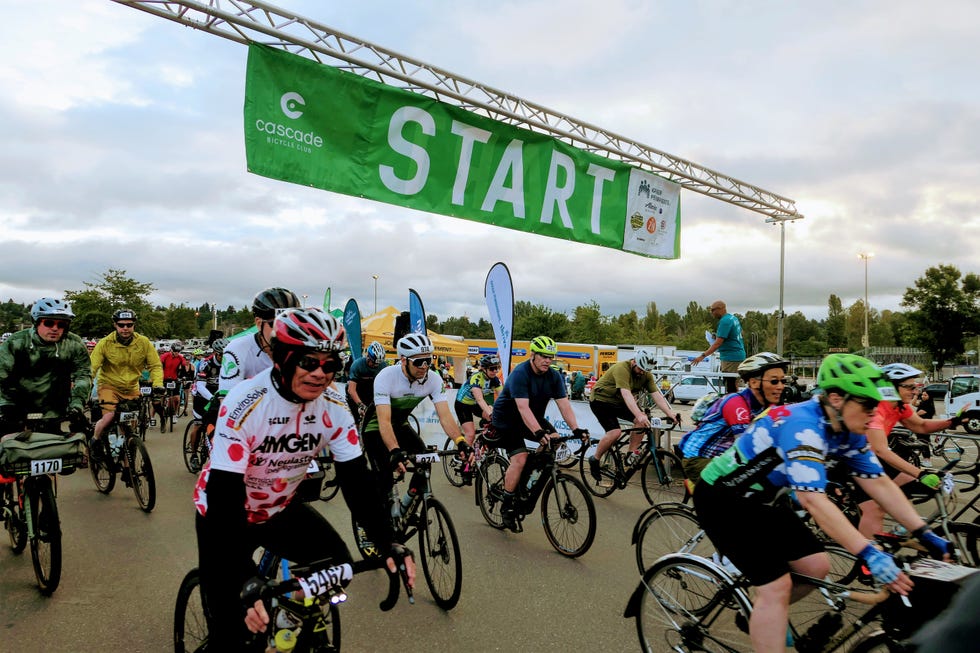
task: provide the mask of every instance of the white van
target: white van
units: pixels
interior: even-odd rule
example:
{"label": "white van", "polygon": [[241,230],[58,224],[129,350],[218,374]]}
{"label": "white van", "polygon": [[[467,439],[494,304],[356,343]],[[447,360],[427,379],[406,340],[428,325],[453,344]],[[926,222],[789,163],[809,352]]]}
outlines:
{"label": "white van", "polygon": [[974,374],[954,375],[950,380],[946,398],[947,417],[955,415],[961,408],[966,407],[968,419],[963,424],[964,429],[969,433],[975,435],[980,434],[980,375]]}

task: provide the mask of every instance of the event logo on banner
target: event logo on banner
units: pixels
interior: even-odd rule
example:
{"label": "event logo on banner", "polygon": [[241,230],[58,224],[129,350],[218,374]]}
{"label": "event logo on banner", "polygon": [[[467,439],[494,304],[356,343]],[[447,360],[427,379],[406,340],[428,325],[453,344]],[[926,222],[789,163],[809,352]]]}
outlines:
{"label": "event logo on banner", "polygon": [[346,302],[343,317],[344,326],[353,361],[363,356],[362,340],[361,317],[357,302],[352,298]]}
{"label": "event logo on banner", "polygon": [[512,347],[513,331],[514,305],[512,281],[508,268],[504,263],[498,262],[491,267],[485,282],[485,299],[497,346],[497,350],[501,363],[501,380],[504,381],[510,370]]}
{"label": "event logo on banner", "polygon": [[521,231],[660,258],[677,258],[679,252],[680,186],[634,167],[574,147],[549,136],[490,119],[428,97],[405,91],[280,50],[254,43],[249,45],[245,105],[245,140],[248,170],[255,174],[322,189]]}

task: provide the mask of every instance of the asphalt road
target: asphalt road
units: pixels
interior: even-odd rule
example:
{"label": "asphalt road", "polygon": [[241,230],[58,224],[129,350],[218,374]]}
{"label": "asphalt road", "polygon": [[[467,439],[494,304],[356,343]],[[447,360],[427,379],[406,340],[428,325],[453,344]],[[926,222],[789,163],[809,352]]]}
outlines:
{"label": "asphalt road", "polygon": [[[647,504],[638,486],[597,501],[598,530],[594,546],[581,559],[566,559],[550,548],[536,513],[526,519],[523,534],[504,533],[488,527],[474,502],[472,488],[452,488],[440,471],[433,474],[435,495],[449,507],[460,539],[463,564],[463,591],[459,605],[447,614],[433,603],[420,571],[415,606],[403,600],[388,614],[376,608],[388,585],[382,572],[359,575],[350,588],[350,600],[341,607],[344,651],[399,652],[425,649],[444,651],[630,651],[638,648],[633,622],[622,617],[624,606],[638,580],[629,539],[633,524]],[[64,566],[61,586],[51,598],[41,596],[35,587],[29,551],[14,556],[3,538],[0,548],[0,651],[134,651],[161,652],[171,650],[173,608],[178,586],[185,572],[197,563],[191,495],[195,478],[183,468],[180,442],[186,420],[181,419],[173,434],[150,431],[147,444],[156,475],[158,500],[152,515],[140,511],[131,490],[119,483],[110,496],[99,495],[86,469],[58,479],[58,503],[64,535]],[[355,550],[350,535],[349,514],[340,496],[329,502],[316,504]]]}

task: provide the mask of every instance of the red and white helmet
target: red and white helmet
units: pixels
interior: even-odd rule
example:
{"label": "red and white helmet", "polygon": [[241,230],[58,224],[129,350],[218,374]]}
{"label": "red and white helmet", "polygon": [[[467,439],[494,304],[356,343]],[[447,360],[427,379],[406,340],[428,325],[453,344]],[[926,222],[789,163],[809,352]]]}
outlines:
{"label": "red and white helmet", "polygon": [[340,322],[334,317],[318,308],[291,308],[280,312],[275,318],[273,326],[273,337],[277,343],[291,347],[304,348],[313,351],[343,351],[346,347],[345,332]]}

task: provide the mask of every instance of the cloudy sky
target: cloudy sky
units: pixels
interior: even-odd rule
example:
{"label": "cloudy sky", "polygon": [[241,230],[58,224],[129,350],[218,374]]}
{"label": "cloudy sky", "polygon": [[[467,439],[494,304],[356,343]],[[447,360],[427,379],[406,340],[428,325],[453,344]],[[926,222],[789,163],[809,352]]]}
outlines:
{"label": "cloudy sky", "polygon": [[[732,311],[775,310],[779,300],[779,230],[762,215],[690,192],[682,192],[681,258],[669,262],[515,232],[264,179],[246,172],[242,119],[246,47],[106,0],[5,0],[0,40],[0,298],[26,301],[80,287],[111,266],[157,286],[156,303],[245,305],[259,288],[279,284],[316,299],[332,286],[334,307],[353,296],[371,313],[377,274],[378,304],[407,308],[407,288],[418,289],[430,314],[483,317],[483,279],[493,262],[505,261],[513,273],[516,297],[563,311],[594,300],[610,316],[656,302],[661,311],[724,298]],[[824,318],[829,294],[838,294],[847,306],[864,295],[864,265],[857,253],[869,250],[870,306],[898,310],[901,295],[928,267],[944,262],[977,273],[980,244],[980,63],[980,5],[975,2],[825,1],[820,3],[591,1],[333,2],[278,0],[273,3],[367,41],[381,45],[795,200],[804,220],[786,225],[785,309]]]}

